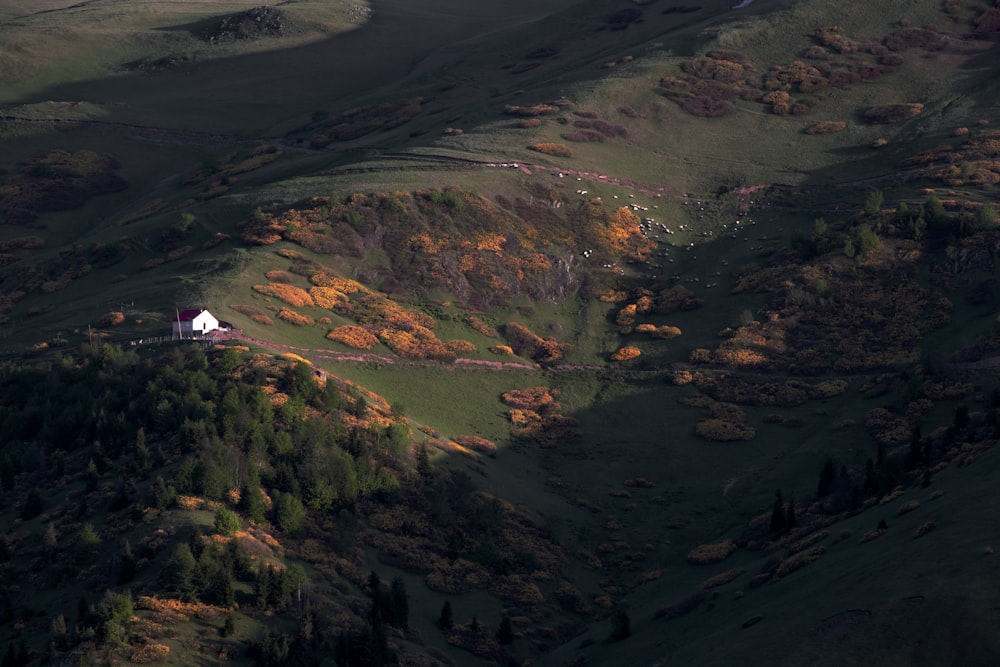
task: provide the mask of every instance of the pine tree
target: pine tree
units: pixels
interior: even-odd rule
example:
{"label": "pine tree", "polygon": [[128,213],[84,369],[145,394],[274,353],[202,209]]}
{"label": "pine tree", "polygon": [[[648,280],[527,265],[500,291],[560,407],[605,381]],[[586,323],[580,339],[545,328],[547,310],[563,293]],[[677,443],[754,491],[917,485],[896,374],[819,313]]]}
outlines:
{"label": "pine tree", "polygon": [[780,489],[776,491],[770,524],[770,531],[773,536],[780,536],[785,530],[785,524],[786,516],[784,504]]}
{"label": "pine tree", "polygon": [[128,583],[133,579],[136,571],[137,563],[129,540],[125,539],[122,557],[120,562],[117,583],[121,585]]}
{"label": "pine tree", "polygon": [[613,625],[611,633],[608,641],[615,642],[623,640],[631,636],[630,621],[628,613],[624,610],[619,610],[615,615],[613,619]]}
{"label": "pine tree", "polygon": [[864,495],[874,495],[878,490],[878,480],[875,468],[875,465],[871,458],[868,458],[866,462],[865,475],[863,486]]}
{"label": "pine tree", "polygon": [[956,408],[954,418],[954,426],[957,431],[961,431],[968,427],[970,420],[968,405],[961,405]]}
{"label": "pine tree", "polygon": [[266,506],[260,490],[260,482],[259,473],[255,465],[251,465],[240,496],[240,508],[250,520],[257,522],[264,522],[266,513]]}
{"label": "pine tree", "polygon": [[427,482],[431,476],[431,467],[426,442],[422,442],[418,446],[415,457],[416,457],[416,470],[420,479],[424,482]]}
{"label": "pine tree", "polygon": [[443,604],[437,621],[437,625],[442,631],[447,631],[453,628],[453,613],[450,601],[446,600]]}
{"label": "pine tree", "polygon": [[501,619],[497,635],[499,643],[504,646],[510,645],[513,641],[513,631],[510,618],[505,613]]}
{"label": "pine tree", "polygon": [[389,604],[390,612],[389,619],[391,624],[396,627],[403,628],[408,627],[409,605],[408,595],[402,578],[397,575],[392,580],[389,597]]}
{"label": "pine tree", "polygon": [[235,620],[234,615],[231,613],[226,616],[223,626],[220,628],[219,633],[221,637],[231,637],[235,632]]}
{"label": "pine tree", "polygon": [[821,498],[828,495],[832,492],[836,474],[836,470],[832,457],[827,458],[821,470],[817,490],[817,496]]}
{"label": "pine tree", "polygon": [[196,592],[194,582],[194,577],[197,563],[187,543],[180,543],[175,548],[160,574],[160,580],[168,594],[176,596],[182,600],[191,602],[196,600]]}
{"label": "pine tree", "polygon": [[261,611],[266,611],[269,607],[269,590],[271,589],[273,576],[274,573],[271,567],[265,565],[259,569],[255,583],[254,590],[254,603],[256,608]]}

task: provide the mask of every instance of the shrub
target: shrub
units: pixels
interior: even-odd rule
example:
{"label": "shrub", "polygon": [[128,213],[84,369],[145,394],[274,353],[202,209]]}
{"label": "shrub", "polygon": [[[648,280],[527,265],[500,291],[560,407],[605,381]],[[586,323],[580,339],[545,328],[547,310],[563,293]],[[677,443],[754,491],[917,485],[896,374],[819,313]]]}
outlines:
{"label": "shrub", "polygon": [[717,563],[723,561],[736,551],[736,545],[732,540],[728,539],[721,542],[701,545],[694,547],[687,555],[687,559],[689,563],[696,565],[705,565]]}
{"label": "shrub", "polygon": [[905,104],[898,104],[882,105],[870,108],[864,112],[863,116],[865,121],[872,124],[891,124],[901,122],[915,117],[923,111],[924,105],[920,103],[909,103]]}
{"label": "shrub", "polygon": [[462,354],[468,354],[476,351],[476,346],[469,341],[460,339],[455,339],[453,340],[445,341],[445,346],[453,353],[457,355]]}
{"label": "shrub", "polygon": [[561,157],[568,158],[573,156],[573,151],[567,145],[560,143],[540,142],[529,145],[528,149],[545,154],[557,157]]}
{"label": "shrub", "polygon": [[935,529],[936,525],[930,521],[923,524],[915,531],[914,538],[919,538],[927,534]]}
{"label": "shrub", "polygon": [[378,342],[378,338],[372,333],[360,326],[349,325],[345,325],[332,329],[326,336],[327,339],[335,341],[356,349],[368,350],[375,346]]}
{"label": "shrub", "polygon": [[308,293],[313,299],[315,304],[323,308],[334,310],[345,307],[349,301],[349,297],[341,291],[331,287],[317,287],[310,288]]}
{"label": "shrub", "polygon": [[166,261],[175,261],[183,258],[189,255],[193,252],[193,246],[183,246],[172,251],[166,256]]}
{"label": "shrub", "polygon": [[724,585],[732,581],[742,575],[746,571],[742,568],[734,568],[709,578],[702,583],[702,589],[707,590]]}
{"label": "shrub", "polygon": [[314,324],[313,318],[308,316],[303,315],[288,309],[282,309],[276,314],[280,319],[296,326],[310,326]]}
{"label": "shrub", "polygon": [[287,272],[282,270],[273,270],[265,273],[265,277],[272,283],[291,283],[293,279],[291,275]]}
{"label": "shrub", "polygon": [[241,524],[238,515],[230,509],[222,508],[216,512],[214,524],[216,530],[223,535],[231,535],[241,530]]}
{"label": "shrub", "polygon": [[624,346],[611,355],[611,360],[619,362],[635,359],[641,355],[641,350],[633,346]]}
{"label": "shrub", "polygon": [[125,320],[125,315],[119,311],[112,311],[104,315],[97,321],[96,325],[99,327],[109,327],[121,325]]}
{"label": "shrub", "polygon": [[260,324],[268,325],[272,325],[273,321],[268,315],[258,308],[250,305],[233,304],[228,306],[233,310],[247,316],[253,321]]}
{"label": "shrub", "polygon": [[489,348],[490,352],[497,355],[513,355],[514,353],[513,349],[509,346],[505,345],[497,345]]}
{"label": "shrub", "polygon": [[537,411],[548,405],[552,404],[558,397],[558,391],[540,386],[530,388],[513,390],[506,392],[501,395],[501,400],[504,404],[514,408],[533,410]]}
{"label": "shrub", "polygon": [[466,324],[475,331],[486,337],[495,338],[499,335],[496,330],[485,323],[479,318],[473,315],[469,315],[465,320]]}
{"label": "shrub", "polygon": [[691,96],[681,97],[675,98],[675,102],[686,112],[697,117],[721,117],[735,112],[736,108],[734,104],[728,100],[715,98],[703,95],[693,95]]}
{"label": "shrub", "polygon": [[779,579],[815,561],[826,551],[826,547],[821,546],[817,546],[805,550],[783,560],[777,568],[776,575]]}
{"label": "shrub", "polygon": [[551,104],[537,104],[530,106],[507,105],[504,110],[504,114],[525,117],[531,117],[555,114],[559,112],[559,107]]}
{"label": "shrub", "polygon": [[452,440],[465,448],[492,456],[495,456],[497,447],[492,441],[478,436],[468,435],[460,435],[452,438]]}
{"label": "shrub", "polygon": [[697,592],[674,604],[659,608],[654,614],[654,618],[670,620],[693,611],[704,601],[707,596],[706,592],[702,590],[698,590]]}
{"label": "shrub", "polygon": [[738,441],[747,441],[756,437],[755,429],[746,425],[727,420],[714,418],[701,421],[694,428],[697,435],[708,440],[723,442]]}
{"label": "shrub", "polygon": [[811,135],[836,133],[846,129],[846,121],[821,121],[805,129],[803,133]]}
{"label": "shrub", "polygon": [[300,288],[290,285],[278,283],[274,283],[266,285],[254,285],[253,288],[258,293],[276,298],[293,307],[312,306],[315,302],[308,292]]}

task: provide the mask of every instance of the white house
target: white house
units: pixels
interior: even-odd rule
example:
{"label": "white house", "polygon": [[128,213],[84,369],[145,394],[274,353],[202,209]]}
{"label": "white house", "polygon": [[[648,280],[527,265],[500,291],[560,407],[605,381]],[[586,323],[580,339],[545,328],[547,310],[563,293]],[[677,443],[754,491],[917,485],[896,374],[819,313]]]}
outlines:
{"label": "white house", "polygon": [[219,329],[220,322],[209,311],[201,309],[188,309],[178,313],[172,323],[172,336],[182,338],[200,336],[210,331]]}

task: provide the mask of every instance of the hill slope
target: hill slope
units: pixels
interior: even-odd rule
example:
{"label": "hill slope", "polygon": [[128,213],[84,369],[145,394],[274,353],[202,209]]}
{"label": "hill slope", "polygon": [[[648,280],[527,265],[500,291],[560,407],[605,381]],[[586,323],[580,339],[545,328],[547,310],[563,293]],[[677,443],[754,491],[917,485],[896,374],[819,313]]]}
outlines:
{"label": "hill slope", "polygon": [[[0,301],[4,384],[0,469],[5,664],[110,661],[384,664],[619,664],[626,662],[837,664],[875,657],[890,664],[995,664],[997,655],[991,521],[998,405],[996,256],[1000,174],[995,55],[1000,9],[965,1],[881,3],[877,9],[762,0],[737,8],[641,2],[405,3],[196,3],[142,7],[107,1],[10,6],[0,17],[16,48],[1,62]],[[160,342],[178,308],[206,307],[238,331],[208,341]]]}

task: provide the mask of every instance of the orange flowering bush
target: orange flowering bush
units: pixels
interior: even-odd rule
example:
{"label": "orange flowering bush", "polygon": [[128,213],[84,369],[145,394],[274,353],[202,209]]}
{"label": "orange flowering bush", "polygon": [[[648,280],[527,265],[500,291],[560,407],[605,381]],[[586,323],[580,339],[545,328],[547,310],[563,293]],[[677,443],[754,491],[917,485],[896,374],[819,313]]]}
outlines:
{"label": "orange flowering bush", "polygon": [[466,324],[475,331],[486,337],[495,338],[499,335],[496,330],[485,323],[479,318],[473,315],[465,317]]}
{"label": "orange flowering bush", "polygon": [[291,285],[278,283],[272,283],[267,285],[254,285],[253,290],[259,293],[276,298],[294,307],[310,306],[314,305],[314,301],[308,292],[300,288]]}
{"label": "orange flowering bush", "polygon": [[327,271],[320,271],[309,276],[309,280],[314,286],[331,288],[344,294],[367,293],[371,291],[360,283],[354,280],[343,278]]}
{"label": "orange flowering bush", "polygon": [[316,305],[326,309],[335,310],[346,306],[349,301],[348,295],[343,292],[331,287],[321,287],[317,286],[309,289],[308,293],[313,299]]}
{"label": "orange flowering bush", "polygon": [[496,345],[489,348],[490,352],[497,355],[513,355],[514,353],[513,349],[509,346],[505,345]]}
{"label": "orange flowering bush", "polygon": [[632,346],[624,346],[611,355],[611,360],[620,362],[623,361],[628,361],[637,358],[641,355],[641,351],[639,348]]}
{"label": "orange flowering bush", "polygon": [[445,341],[445,346],[453,353],[457,355],[464,354],[468,354],[476,351],[476,346],[469,341],[460,339]]}
{"label": "orange flowering bush", "polygon": [[253,321],[262,324],[270,325],[274,323],[269,316],[263,311],[255,306],[238,304],[231,304],[229,307],[233,310],[247,316]]}
{"label": "orange flowering bush", "polygon": [[510,346],[518,355],[528,357],[541,363],[549,363],[559,360],[569,348],[569,344],[557,342],[553,337],[543,339],[519,323],[508,323],[503,330]]}
{"label": "orange flowering bush", "polygon": [[511,407],[540,412],[545,407],[555,402],[559,396],[558,390],[548,388],[541,386],[522,389],[517,389],[505,392],[501,396],[501,401],[505,404]]}
{"label": "orange flowering bush", "polygon": [[276,314],[280,319],[296,326],[310,326],[314,324],[313,318],[298,313],[289,309],[282,309]]}
{"label": "orange flowering bush", "polygon": [[125,317],[124,313],[117,311],[112,311],[102,316],[95,324],[99,327],[106,327],[117,326],[121,324],[125,321]]}
{"label": "orange flowering bush", "polygon": [[332,329],[326,336],[326,338],[346,345],[355,349],[368,350],[375,346],[378,342],[378,337],[362,327],[351,325],[345,325]]}
{"label": "orange flowering bush", "polygon": [[131,662],[137,664],[148,664],[166,659],[170,653],[170,649],[167,645],[155,643],[147,643],[132,650],[130,658]]}
{"label": "orange flowering bush", "polygon": [[619,310],[616,316],[616,324],[619,326],[621,333],[625,334],[630,333],[633,326],[636,320],[637,304],[630,304]]}
{"label": "orange flowering bush", "polygon": [[471,450],[486,454],[490,456],[495,456],[496,450],[496,444],[489,440],[478,436],[468,435],[460,435],[452,438],[458,444]]}

